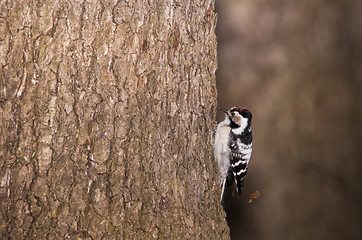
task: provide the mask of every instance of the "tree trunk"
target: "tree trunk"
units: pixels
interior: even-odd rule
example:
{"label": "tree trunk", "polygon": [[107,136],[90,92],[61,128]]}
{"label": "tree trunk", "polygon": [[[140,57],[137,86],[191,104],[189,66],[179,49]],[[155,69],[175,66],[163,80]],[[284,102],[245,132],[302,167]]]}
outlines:
{"label": "tree trunk", "polygon": [[214,2],[210,0],[192,1],[86,1],[81,2],[71,1],[7,1],[0,3],[0,117],[1,125],[0,148],[0,212],[1,239],[52,239],[69,238],[92,239],[227,239],[229,233],[219,201],[220,190],[216,182],[216,168],[212,155],[212,131],[215,126],[216,92],[215,86],[216,56],[216,39],[215,35],[216,15],[213,10]]}

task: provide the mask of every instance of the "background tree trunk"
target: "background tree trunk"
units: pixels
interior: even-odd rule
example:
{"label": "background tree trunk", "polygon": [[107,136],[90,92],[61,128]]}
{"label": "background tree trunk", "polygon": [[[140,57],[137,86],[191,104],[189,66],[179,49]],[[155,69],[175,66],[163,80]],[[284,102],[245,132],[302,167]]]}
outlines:
{"label": "background tree trunk", "polygon": [[78,1],[41,1],[5,1],[0,4],[0,117],[1,125],[0,148],[0,202],[0,230],[2,239],[52,239],[56,238],[107,239],[178,239],[226,239],[229,233],[219,201],[219,189],[216,183],[216,170],[212,155],[212,141],[210,129],[214,129],[216,104],[215,73],[217,67],[214,2],[210,0],[193,1]]}

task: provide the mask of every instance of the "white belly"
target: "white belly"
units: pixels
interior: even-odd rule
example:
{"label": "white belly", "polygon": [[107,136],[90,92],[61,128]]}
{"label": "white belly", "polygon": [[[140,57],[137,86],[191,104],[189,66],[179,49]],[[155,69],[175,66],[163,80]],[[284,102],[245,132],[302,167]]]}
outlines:
{"label": "white belly", "polygon": [[230,154],[230,150],[228,144],[229,136],[230,132],[230,128],[225,126],[218,126],[215,138],[214,152],[215,160],[217,161],[219,168],[220,173],[219,174],[220,178],[219,180],[221,184],[227,174],[228,169],[230,165],[230,161],[229,158]]}

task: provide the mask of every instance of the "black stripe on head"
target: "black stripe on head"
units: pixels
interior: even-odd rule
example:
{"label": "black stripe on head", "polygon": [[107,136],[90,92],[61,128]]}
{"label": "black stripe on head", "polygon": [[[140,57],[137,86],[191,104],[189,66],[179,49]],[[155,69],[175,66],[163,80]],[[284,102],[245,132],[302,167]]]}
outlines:
{"label": "black stripe on head", "polygon": [[248,118],[250,123],[252,119],[252,115],[250,111],[245,108],[244,109],[244,110],[239,113],[245,118]]}
{"label": "black stripe on head", "polygon": [[235,111],[240,112],[238,113],[244,117],[251,118],[252,116],[251,112],[246,108],[244,107],[234,107],[230,109],[230,113],[231,112]]}

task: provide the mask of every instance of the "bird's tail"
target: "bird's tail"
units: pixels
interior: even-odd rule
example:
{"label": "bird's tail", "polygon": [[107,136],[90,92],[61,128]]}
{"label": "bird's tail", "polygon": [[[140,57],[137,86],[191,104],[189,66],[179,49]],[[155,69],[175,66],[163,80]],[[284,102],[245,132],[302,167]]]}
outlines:
{"label": "bird's tail", "polygon": [[238,196],[240,197],[242,191],[243,179],[237,178],[236,177],[236,181]]}
{"label": "bird's tail", "polygon": [[226,198],[231,187],[233,183],[234,177],[233,173],[231,169],[232,168],[229,168],[228,173],[222,185],[221,202],[222,206],[225,212],[225,204]]}

